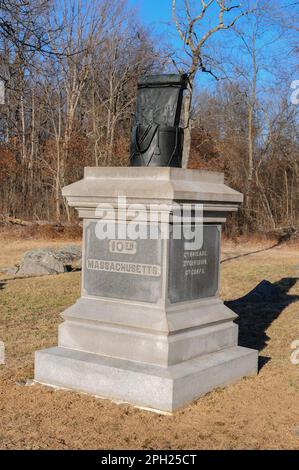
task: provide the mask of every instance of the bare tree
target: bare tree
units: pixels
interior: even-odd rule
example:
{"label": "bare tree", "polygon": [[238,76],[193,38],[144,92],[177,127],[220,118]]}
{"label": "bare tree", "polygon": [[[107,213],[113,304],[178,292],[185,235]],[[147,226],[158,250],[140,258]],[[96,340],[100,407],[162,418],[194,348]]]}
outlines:
{"label": "bare tree", "polygon": [[[36,53],[53,54],[49,34],[50,30],[49,25],[49,18],[50,12],[53,2],[52,0],[1,0],[0,4],[0,55],[3,51],[1,44],[6,44],[9,49],[14,51],[21,59],[24,63],[29,64],[32,60]],[[58,27],[50,32],[57,34],[61,31],[61,26],[56,26]],[[6,80],[5,75],[2,79]]]}
{"label": "bare tree", "polygon": [[108,165],[115,164],[118,157],[115,153],[116,129],[121,122],[130,122],[136,95],[136,87],[137,77],[147,73],[153,69],[155,65],[161,62],[159,57],[147,32],[137,25],[131,19],[126,11],[124,21],[126,26],[121,30],[112,27],[109,35],[102,45],[101,58],[101,65],[94,61],[91,70],[92,104],[93,126],[92,133],[95,144],[94,153],[96,165]]}
{"label": "bare tree", "polygon": [[[61,20],[61,3],[58,7],[54,20],[55,24],[61,23],[63,27],[63,33],[55,39],[50,32],[52,50],[55,54],[53,65],[59,78],[57,83],[60,97],[59,105],[63,107],[65,114],[62,109],[57,122],[53,122],[57,153],[56,164],[55,190],[56,196],[56,218],[60,221],[60,210],[61,188],[67,184],[66,175],[66,167],[70,158],[71,142],[75,126],[76,115],[83,91],[87,84],[91,68],[92,52],[104,39],[103,35],[109,20],[109,1],[105,0],[99,3],[93,0],[83,6],[82,0],[64,0]],[[70,220],[70,210],[63,198],[64,206],[68,220]],[[66,54],[59,54],[62,49]]]}
{"label": "bare tree", "polygon": [[[188,75],[188,84],[184,107],[184,119],[185,123],[184,144],[183,161],[182,165],[185,169],[188,165],[191,145],[191,133],[192,123],[190,117],[194,84],[196,74],[199,70],[213,74],[212,70],[207,67],[204,56],[204,48],[211,37],[216,33],[220,31],[231,29],[236,23],[240,19],[252,11],[248,9],[243,10],[241,4],[237,4],[231,5],[231,1],[219,0],[203,0],[199,1],[195,0],[182,0],[180,3],[182,7],[180,10],[178,0],[172,0],[172,11],[173,19],[178,33],[185,47],[185,51],[190,59],[190,63],[186,71]],[[208,19],[213,25],[205,30],[204,25]],[[232,19],[231,14],[234,10],[238,12]]]}

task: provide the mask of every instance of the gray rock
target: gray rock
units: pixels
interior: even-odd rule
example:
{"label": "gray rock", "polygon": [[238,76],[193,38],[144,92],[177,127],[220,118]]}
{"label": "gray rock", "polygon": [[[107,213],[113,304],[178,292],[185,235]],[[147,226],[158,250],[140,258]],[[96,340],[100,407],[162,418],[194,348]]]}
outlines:
{"label": "gray rock", "polygon": [[18,265],[13,265],[15,266],[5,267],[0,267],[0,272],[9,275],[16,275],[18,273],[19,267]]}
{"label": "gray rock", "polygon": [[43,275],[63,273],[63,272],[76,270],[81,268],[81,261],[82,253],[80,248],[76,246],[67,246],[57,249],[45,248],[26,252],[21,262],[20,267],[17,273],[18,276],[38,276]]}

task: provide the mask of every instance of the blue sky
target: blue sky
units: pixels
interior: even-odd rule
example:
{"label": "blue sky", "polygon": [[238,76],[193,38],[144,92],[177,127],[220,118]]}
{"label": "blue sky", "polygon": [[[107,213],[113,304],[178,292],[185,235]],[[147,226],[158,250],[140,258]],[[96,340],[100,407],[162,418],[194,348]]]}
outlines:
{"label": "blue sky", "polygon": [[131,4],[138,7],[140,14],[141,18],[149,24],[156,24],[159,28],[159,23],[162,21],[171,21],[171,0],[130,0]]}
{"label": "blue sky", "polygon": [[[172,24],[171,0],[129,0],[130,4],[137,8],[141,20],[144,24],[153,28],[153,33],[159,35],[167,35],[167,41],[170,42],[179,49],[181,46],[181,42],[175,30],[174,26],[168,26]],[[274,67],[274,76],[273,73],[273,62],[277,62],[277,67],[293,68],[294,64],[290,61],[285,53],[287,44],[285,39],[281,39],[272,43],[273,39],[278,37],[279,32],[273,27],[267,27],[267,30],[260,41],[259,46],[261,46],[262,54],[261,62],[265,65],[260,71],[260,81],[265,83],[267,89],[271,83],[276,80]],[[232,60],[236,56],[239,60],[242,53],[240,49],[240,44],[232,33],[227,31],[223,31],[214,36],[216,40],[221,39],[221,49],[224,45],[225,52]],[[281,7],[284,12],[292,14],[295,11],[293,6],[295,0],[276,0],[276,4]],[[201,84],[205,87],[214,87],[216,83],[214,79],[208,74],[200,74],[200,78]],[[239,23],[241,29],[246,32],[246,21]],[[246,62],[246,54],[244,53],[244,62]],[[272,67],[268,67],[272,61]],[[217,53],[217,45],[216,47],[216,55]],[[267,47],[264,46],[268,43]]]}
{"label": "blue sky", "polygon": [[167,35],[167,40],[178,47],[180,47],[180,40],[175,30],[172,20],[172,15],[171,0],[129,0],[129,2],[132,6],[136,8],[140,18],[145,25],[149,27],[153,30],[154,34],[161,35]]}

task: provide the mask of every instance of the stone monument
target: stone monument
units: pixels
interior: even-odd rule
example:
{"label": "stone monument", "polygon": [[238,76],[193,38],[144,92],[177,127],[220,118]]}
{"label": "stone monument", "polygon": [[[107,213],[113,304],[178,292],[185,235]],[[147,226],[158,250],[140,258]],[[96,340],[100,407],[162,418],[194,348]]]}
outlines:
{"label": "stone monument", "polygon": [[[132,167],[106,168],[85,168],[84,179],[62,189],[69,205],[76,208],[84,225],[81,298],[61,315],[65,321],[59,326],[58,346],[35,353],[35,382],[80,391],[146,408],[170,412],[175,410],[216,387],[223,386],[246,376],[257,373],[257,351],[238,346],[238,328],[234,321],[237,315],[223,304],[219,296],[219,273],[221,228],[230,212],[236,211],[242,200],[241,194],[225,185],[223,174],[212,172],[169,167],[172,161],[175,167],[180,159],[181,145],[173,145],[175,159],[169,160],[169,150],[165,151],[160,139],[156,140],[160,127],[166,127],[152,116],[147,123],[134,123],[132,146]],[[171,117],[179,111],[183,82],[181,78],[167,76],[175,90],[177,99],[169,96],[165,98],[170,104],[166,114]],[[139,163],[141,156],[136,150],[136,134],[143,136],[145,131],[152,135],[142,150],[151,148],[141,167]],[[173,143],[180,132],[177,117],[172,123],[167,121]],[[163,76],[140,80],[141,85],[160,86]],[[186,227],[188,233],[199,233],[200,243],[191,242],[181,235]],[[179,211],[181,217],[177,223],[176,215]],[[191,209],[184,213],[185,205]],[[142,117],[148,116],[146,108]]]}

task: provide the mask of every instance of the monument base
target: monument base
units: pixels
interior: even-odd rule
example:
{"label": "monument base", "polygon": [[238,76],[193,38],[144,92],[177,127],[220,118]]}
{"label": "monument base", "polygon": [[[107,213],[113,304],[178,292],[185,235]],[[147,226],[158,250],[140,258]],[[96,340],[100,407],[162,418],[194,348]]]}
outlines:
{"label": "monument base", "polygon": [[60,347],[56,347],[36,352],[35,361],[35,381],[42,384],[74,390],[113,400],[134,404],[136,406],[162,411],[171,412],[185,405],[193,400],[217,387],[221,387],[233,382],[245,376],[257,374],[257,363],[258,351],[236,346],[234,347],[191,359],[168,367],[164,367],[93,354]]}

